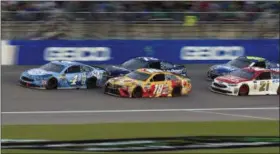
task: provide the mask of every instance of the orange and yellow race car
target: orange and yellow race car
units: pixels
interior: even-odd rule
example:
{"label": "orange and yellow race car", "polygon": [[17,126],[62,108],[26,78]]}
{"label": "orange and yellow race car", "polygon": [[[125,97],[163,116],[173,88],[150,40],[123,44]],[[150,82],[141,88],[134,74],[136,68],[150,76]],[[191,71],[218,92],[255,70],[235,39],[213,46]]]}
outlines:
{"label": "orange and yellow race car", "polygon": [[132,72],[124,76],[109,79],[105,84],[104,93],[124,97],[130,97],[134,98],[149,97],[174,97],[183,95],[187,95],[191,90],[192,86],[190,80],[190,79],[168,72],[162,71],[162,70],[142,68]]}

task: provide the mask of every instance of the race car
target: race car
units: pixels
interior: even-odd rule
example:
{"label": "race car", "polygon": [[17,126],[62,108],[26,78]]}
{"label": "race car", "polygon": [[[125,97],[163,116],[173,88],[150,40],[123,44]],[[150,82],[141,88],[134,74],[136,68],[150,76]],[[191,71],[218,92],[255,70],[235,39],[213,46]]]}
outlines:
{"label": "race car", "polygon": [[110,66],[105,69],[108,71],[110,77],[116,77],[124,75],[129,73],[135,70],[142,68],[149,68],[158,69],[170,72],[181,75],[187,77],[187,69],[182,65],[176,65],[166,61],[151,57],[137,57],[126,61],[119,66]]}
{"label": "race car", "polygon": [[64,61],[52,61],[38,68],[31,69],[23,72],[20,77],[20,85],[27,87],[33,88],[46,89],[78,89],[87,88],[89,89],[97,87],[102,87],[107,80],[107,73],[103,68],[89,66],[81,63],[76,62]]}
{"label": "race car", "polygon": [[270,69],[271,68],[279,68],[280,66],[279,64],[272,62],[260,57],[248,56],[241,56],[225,64],[217,65],[212,66],[207,73],[207,78],[208,80],[212,80],[219,76],[222,76],[228,74],[233,71],[244,68],[249,67],[257,67]]}
{"label": "race car", "polygon": [[190,79],[168,72],[156,69],[150,69],[142,68],[135,71],[131,72],[124,76],[112,78],[107,81],[104,88],[104,93],[107,94],[123,97],[137,98],[146,97],[174,97],[183,95],[187,95],[191,90],[192,86],[190,80]]}
{"label": "race car", "polygon": [[222,76],[215,78],[211,85],[210,89],[214,92],[230,95],[240,96],[253,95],[275,95],[280,94],[279,78],[280,73],[279,69],[268,69],[252,67],[242,69],[231,72],[229,75]]}

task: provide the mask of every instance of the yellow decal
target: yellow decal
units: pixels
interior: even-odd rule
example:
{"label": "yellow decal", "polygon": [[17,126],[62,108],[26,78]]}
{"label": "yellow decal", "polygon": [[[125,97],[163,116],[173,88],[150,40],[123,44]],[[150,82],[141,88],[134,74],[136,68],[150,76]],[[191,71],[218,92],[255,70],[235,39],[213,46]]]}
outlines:
{"label": "yellow decal", "polygon": [[246,58],[251,60],[255,60],[262,61],[266,59],[262,58],[253,56],[248,56]]}

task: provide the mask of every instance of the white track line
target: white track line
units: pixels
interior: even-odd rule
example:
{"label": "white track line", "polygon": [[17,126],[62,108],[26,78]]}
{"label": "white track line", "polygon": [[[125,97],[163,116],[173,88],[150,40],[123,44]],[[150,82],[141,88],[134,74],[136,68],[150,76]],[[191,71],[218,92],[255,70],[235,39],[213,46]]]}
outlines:
{"label": "white track line", "polygon": [[254,119],[269,120],[278,120],[278,119],[266,117],[253,116],[240,114],[233,114],[223,113],[217,112],[203,111],[192,111],[190,112],[202,113],[206,113],[213,114],[222,115],[236,117],[240,117]]}
{"label": "white track line", "polygon": [[249,110],[279,110],[279,107],[260,107],[258,108],[208,108],[184,109],[152,109],[134,110],[89,110],[71,111],[16,111],[6,112],[2,112],[2,114],[60,114],[71,113],[71,114],[75,113],[79,114],[77,113],[128,113],[147,112],[175,112],[194,111],[230,111]]}

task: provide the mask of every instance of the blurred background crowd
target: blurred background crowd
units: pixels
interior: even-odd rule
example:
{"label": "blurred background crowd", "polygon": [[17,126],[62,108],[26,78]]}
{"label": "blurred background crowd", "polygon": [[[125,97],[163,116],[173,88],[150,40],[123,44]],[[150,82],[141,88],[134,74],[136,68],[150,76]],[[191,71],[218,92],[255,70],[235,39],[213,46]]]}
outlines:
{"label": "blurred background crowd", "polygon": [[[261,2],[245,1],[226,1],[222,2],[200,1],[191,1],[183,2],[173,1],[135,2],[123,1],[119,2],[113,1],[105,1],[101,2],[89,1],[19,1],[10,1],[1,1],[2,14],[1,18],[7,33],[6,37],[20,38],[22,36],[18,33],[27,29],[23,29],[32,26],[33,30],[26,30],[33,33],[31,38],[37,35],[42,35],[46,33],[41,31],[54,32],[57,34],[57,38],[63,37],[70,38],[106,38],[131,38],[139,36],[143,38],[151,37],[156,38],[169,37],[173,38],[196,37],[228,37],[221,35],[217,36],[207,35],[201,32],[206,32],[205,28],[212,32],[218,26],[217,30],[226,25],[232,25],[223,29],[231,31],[244,32],[244,28],[255,27],[254,31],[258,33],[260,27],[265,31],[274,33],[279,31],[279,17],[280,3],[276,1],[265,1]],[[182,32],[178,30],[178,25],[185,32],[196,32],[196,34],[185,36],[177,36]],[[263,32],[256,34],[252,37],[266,37]],[[159,36],[159,33],[163,33],[167,31],[168,35]],[[70,30],[74,32],[71,34],[66,34]],[[152,31],[154,35],[146,35]],[[271,37],[277,37],[280,35],[276,33],[276,35]],[[144,31],[148,27],[150,31]],[[241,25],[241,30],[237,28]],[[234,35],[233,37],[239,37]],[[15,35],[17,33],[20,35]]]}

